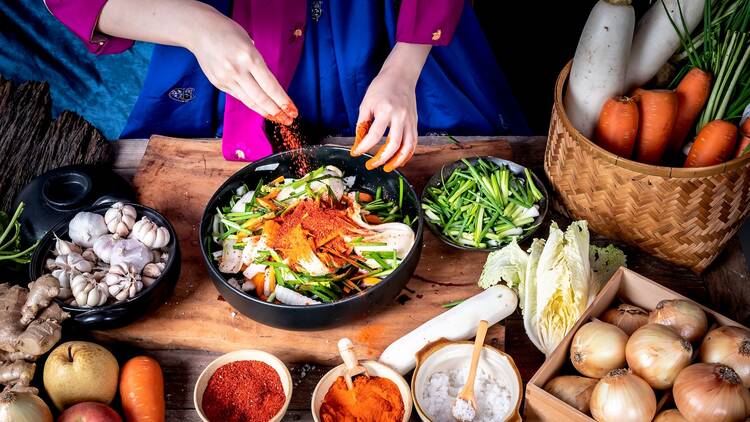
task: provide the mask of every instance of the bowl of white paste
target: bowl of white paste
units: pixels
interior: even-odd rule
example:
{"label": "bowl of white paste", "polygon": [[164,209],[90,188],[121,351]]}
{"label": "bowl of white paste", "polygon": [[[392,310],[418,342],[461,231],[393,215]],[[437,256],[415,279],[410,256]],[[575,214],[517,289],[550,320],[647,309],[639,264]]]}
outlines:
{"label": "bowl of white paste", "polygon": [[[451,410],[454,400],[465,383],[468,374],[474,342],[457,342],[440,340],[427,346],[417,354],[417,364],[411,383],[414,405],[421,419],[426,422],[455,422]],[[475,383],[475,395],[477,406],[477,412],[474,422],[505,421],[521,421],[519,410],[522,394],[522,384],[520,375],[512,357],[490,346],[485,345],[480,356]]]}

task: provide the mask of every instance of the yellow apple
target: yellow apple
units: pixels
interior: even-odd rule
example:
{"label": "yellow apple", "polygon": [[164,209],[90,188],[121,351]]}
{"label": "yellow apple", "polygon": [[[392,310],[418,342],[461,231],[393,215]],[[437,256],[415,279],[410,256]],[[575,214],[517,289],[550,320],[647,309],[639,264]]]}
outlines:
{"label": "yellow apple", "polygon": [[106,348],[94,343],[79,341],[72,341],[61,344],[50,353],[44,366],[43,379],[45,389],[56,407],[61,410],[78,403],[94,401],[109,404],[115,396],[118,383],[119,367],[116,359]]}

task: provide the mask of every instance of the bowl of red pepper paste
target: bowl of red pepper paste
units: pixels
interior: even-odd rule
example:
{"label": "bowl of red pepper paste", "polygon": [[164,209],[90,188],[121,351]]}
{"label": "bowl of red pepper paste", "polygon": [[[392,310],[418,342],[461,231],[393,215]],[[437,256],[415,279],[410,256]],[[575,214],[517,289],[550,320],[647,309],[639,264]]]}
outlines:
{"label": "bowl of red pepper paste", "polygon": [[292,380],[290,372],[283,362],[271,354],[257,350],[239,350],[218,357],[205,368],[197,380],[194,391],[194,405],[201,419],[206,422],[279,422],[285,414],[292,395]]}

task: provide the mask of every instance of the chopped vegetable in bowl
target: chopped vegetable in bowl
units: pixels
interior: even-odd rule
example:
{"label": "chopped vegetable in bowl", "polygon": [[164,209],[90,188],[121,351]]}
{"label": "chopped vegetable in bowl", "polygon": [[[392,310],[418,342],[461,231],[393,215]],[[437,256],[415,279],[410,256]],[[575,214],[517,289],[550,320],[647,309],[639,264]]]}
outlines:
{"label": "chopped vegetable in bowl", "polygon": [[373,193],[349,190],[353,182],[335,166],[323,166],[298,179],[279,177],[265,184],[262,179],[252,191],[246,184],[238,188],[227,204],[217,210],[213,220],[213,242],[222,249],[210,252],[222,273],[233,275],[229,283],[246,292],[253,292],[263,301],[302,306],[333,302],[362,291],[377,284],[399,266],[415,243],[415,234],[411,227],[415,219],[402,214],[404,180],[400,180],[399,197],[393,200],[385,199],[380,187]]}
{"label": "chopped vegetable in bowl", "polygon": [[513,168],[503,160],[487,157],[469,160],[463,159],[443,169],[430,180],[422,196],[422,208],[431,229],[446,242],[452,245],[464,248],[481,249],[495,249],[509,242],[514,238],[527,236],[537,228],[546,210],[546,199],[541,186],[528,169]]}

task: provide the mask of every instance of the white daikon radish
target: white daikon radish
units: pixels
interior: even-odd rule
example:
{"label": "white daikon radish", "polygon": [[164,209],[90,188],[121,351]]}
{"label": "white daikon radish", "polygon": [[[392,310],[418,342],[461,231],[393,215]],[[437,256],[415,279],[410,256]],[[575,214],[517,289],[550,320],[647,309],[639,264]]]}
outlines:
{"label": "white daikon radish", "polygon": [[635,15],[630,0],[599,0],[592,10],[585,25],[576,50],[564,100],[565,110],[573,126],[586,137],[591,138],[604,102],[608,99],[623,94],[635,22]]}
{"label": "white daikon radish", "polygon": [[475,336],[477,327],[481,320],[487,320],[490,325],[494,325],[514,312],[518,303],[518,299],[515,293],[505,285],[495,285],[468,299],[462,303],[426,322],[387,347],[378,360],[401,374],[406,374],[416,366],[416,353],[428,344],[442,338],[456,341],[469,339]]}
{"label": "white daikon radish", "polygon": [[[631,49],[627,70],[627,81],[625,86],[628,91],[641,86],[651,80],[681,45],[680,35],[675,29],[672,22],[677,25],[681,34],[686,32],[683,25],[687,26],[688,34],[692,32],[702,20],[706,0],[662,0],[656,0],[646,13],[639,21],[636,27]],[[670,11],[668,16],[666,10]]]}

